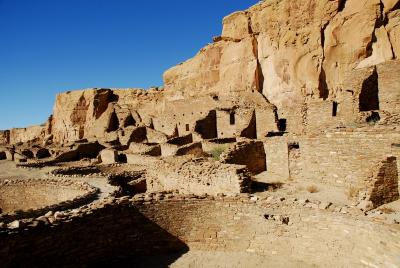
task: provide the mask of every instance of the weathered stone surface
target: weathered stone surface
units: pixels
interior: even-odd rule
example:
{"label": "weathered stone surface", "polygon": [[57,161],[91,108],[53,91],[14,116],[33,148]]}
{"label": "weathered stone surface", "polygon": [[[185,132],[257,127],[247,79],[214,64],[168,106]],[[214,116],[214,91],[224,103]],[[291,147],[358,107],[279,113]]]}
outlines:
{"label": "weathered stone surface", "polygon": [[220,161],[223,163],[245,165],[249,171],[253,174],[258,174],[262,172],[267,170],[267,166],[266,155],[263,142],[255,141],[246,141],[242,142],[239,142],[221,154]]}
{"label": "weathered stone surface", "polygon": [[105,149],[100,152],[101,159],[103,164],[113,164],[117,162],[118,162],[118,153],[116,150],[110,149]]}
{"label": "weathered stone surface", "polygon": [[384,27],[386,28],[389,35],[390,41],[393,49],[394,55],[396,59],[400,59],[400,10],[396,10],[394,11],[389,13],[388,16],[388,24]]}
{"label": "weathered stone surface", "polygon": [[399,199],[399,177],[397,167],[397,161],[396,157],[389,157],[380,163],[372,169],[373,174],[367,178],[365,182],[367,188],[365,194],[365,200],[372,202],[374,208],[382,205],[388,203],[395,201]]}
{"label": "weathered stone surface", "polygon": [[14,161],[18,163],[20,163],[27,162],[27,158],[26,156],[19,153],[15,153],[14,156]]}

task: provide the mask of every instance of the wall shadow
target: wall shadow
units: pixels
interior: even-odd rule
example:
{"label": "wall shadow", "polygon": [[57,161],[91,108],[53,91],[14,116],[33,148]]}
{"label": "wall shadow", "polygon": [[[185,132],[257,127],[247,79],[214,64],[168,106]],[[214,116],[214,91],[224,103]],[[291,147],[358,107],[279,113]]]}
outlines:
{"label": "wall shadow", "polygon": [[[28,231],[23,231],[12,234],[0,233],[0,262],[4,268],[9,267],[167,267],[188,251],[187,245],[176,237],[166,231],[132,207],[127,206],[111,206],[96,210],[91,214],[85,215],[70,222],[65,222],[51,227],[47,225],[39,226]],[[146,256],[153,256],[146,259]]]}

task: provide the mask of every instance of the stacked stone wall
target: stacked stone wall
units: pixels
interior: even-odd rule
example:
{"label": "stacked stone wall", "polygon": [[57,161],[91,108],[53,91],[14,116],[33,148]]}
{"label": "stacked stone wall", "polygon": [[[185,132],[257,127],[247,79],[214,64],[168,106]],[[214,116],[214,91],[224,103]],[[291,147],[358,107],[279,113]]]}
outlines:
{"label": "stacked stone wall", "polygon": [[372,167],[381,161],[387,156],[393,154],[392,144],[400,140],[400,134],[394,132],[390,133],[348,132],[340,132],[307,138],[301,138],[299,143],[300,155],[299,163],[301,171],[300,176],[338,186],[359,184],[364,179],[369,176]]}
{"label": "stacked stone wall", "polygon": [[63,180],[63,181],[52,179],[41,180],[35,179],[28,179],[24,180],[6,180],[0,183],[0,207],[4,213],[0,215],[0,222],[9,222],[14,220],[40,216],[50,211],[65,210],[80,206],[88,203],[96,198],[99,190],[85,183],[81,183],[70,180]]}
{"label": "stacked stone wall", "polygon": [[195,159],[190,159],[185,157],[174,159],[168,159],[171,161],[160,161],[147,170],[147,190],[151,192],[158,191],[177,191],[183,194],[208,194],[212,195],[223,194],[227,194],[231,195],[249,191],[251,182],[250,175],[246,167],[241,165],[229,165],[216,162],[211,162],[206,159],[199,158]]}
{"label": "stacked stone wall", "polygon": [[262,172],[267,170],[266,163],[266,156],[264,147],[263,142],[259,141],[244,141],[237,143],[222,154],[220,161],[223,163],[233,164],[244,165],[248,168],[248,170],[254,174],[258,174]]}
{"label": "stacked stone wall", "polygon": [[[394,232],[361,218],[354,218],[338,213],[332,214],[321,210],[306,209],[300,216],[297,205],[288,202],[259,200],[255,202],[251,196],[215,199],[203,196],[185,196],[175,197],[170,194],[159,194],[153,197],[140,195],[130,199],[125,198],[108,200],[49,218],[53,223],[29,220],[23,228],[0,228],[0,260],[3,267],[28,266],[32,267],[55,266],[72,267],[83,264],[92,266],[126,260],[132,264],[135,255],[151,255],[153,259],[158,254],[172,253],[177,258],[190,249],[195,250],[231,252],[245,252],[261,255],[268,259],[278,255],[282,261],[287,260],[296,265],[316,266],[335,260],[336,264],[344,266],[359,266],[366,262],[378,266],[393,262],[398,254]],[[386,250],[384,255],[365,250],[370,247]],[[340,248],[340,251],[332,250],[332,243]],[[376,239],[387,241],[377,246]],[[371,231],[379,229],[379,238]],[[350,231],[352,239],[347,238]],[[349,250],[354,254],[348,255]]]}

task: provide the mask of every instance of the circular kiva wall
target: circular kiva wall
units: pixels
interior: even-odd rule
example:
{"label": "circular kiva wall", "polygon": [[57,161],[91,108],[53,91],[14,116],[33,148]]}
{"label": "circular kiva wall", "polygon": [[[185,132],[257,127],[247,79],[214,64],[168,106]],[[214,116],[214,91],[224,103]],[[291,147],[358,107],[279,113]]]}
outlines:
{"label": "circular kiva wall", "polygon": [[48,179],[44,180],[34,179],[28,179],[24,180],[6,180],[0,183],[0,209],[2,210],[2,214],[11,214],[17,211],[20,213],[24,211],[27,212],[33,212],[36,210],[52,210],[56,209],[61,210],[72,206],[76,203],[80,203],[85,199],[92,197],[97,194],[97,189],[85,183],[80,183],[67,180],[62,180]]}
{"label": "circular kiva wall", "polygon": [[[24,223],[25,227],[18,229],[0,228],[0,262],[6,267],[21,267],[34,264],[40,267],[50,263],[55,266],[72,267],[89,265],[98,266],[119,263],[128,267],[137,263],[139,256],[160,266],[163,260],[161,256],[171,254],[164,266],[187,267],[206,264],[211,267],[301,267],[395,267],[398,260],[400,234],[395,226],[389,226],[374,222],[363,216],[354,216],[323,209],[307,208],[302,205],[288,202],[252,202],[249,197],[230,199],[195,197],[191,196],[154,198],[145,195],[132,198],[106,199],[81,208],[76,211],[65,212],[55,225],[38,226],[35,219]],[[240,259],[232,260],[229,256],[240,256]]]}

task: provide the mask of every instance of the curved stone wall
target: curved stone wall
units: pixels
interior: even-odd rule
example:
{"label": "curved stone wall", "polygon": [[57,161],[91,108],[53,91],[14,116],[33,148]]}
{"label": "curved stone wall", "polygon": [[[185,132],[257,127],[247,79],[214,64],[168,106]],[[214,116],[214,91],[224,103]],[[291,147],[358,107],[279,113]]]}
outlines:
{"label": "curved stone wall", "polygon": [[187,251],[246,252],[267,260],[280,258],[286,264],[294,266],[320,266],[333,265],[339,267],[386,266],[395,265],[400,247],[398,243],[400,235],[396,227],[372,222],[362,216],[347,215],[342,212],[334,212],[335,208],[323,209],[306,208],[301,201],[262,200],[246,195],[233,198],[220,198],[185,196],[175,197],[171,194],[157,194],[152,196],[148,195],[140,195],[133,198],[109,199],[47,219],[34,219],[23,221],[18,229],[11,226],[0,228],[0,260],[4,267],[35,265],[71,266],[89,264],[111,263],[116,260],[131,262],[135,254],[152,255],[174,253],[169,265]]}
{"label": "curved stone wall", "polygon": [[98,189],[93,187],[86,183],[80,183],[70,180],[40,179],[26,179],[22,180],[6,180],[0,183],[0,206],[2,213],[0,217],[0,221],[7,222],[18,219],[38,216],[42,215],[49,211],[64,210],[82,205],[94,199],[97,195]]}
{"label": "curved stone wall", "polygon": [[50,172],[51,175],[58,177],[63,177],[84,176],[106,176],[106,174],[102,173],[100,168],[95,166],[89,166],[85,167],[71,167],[61,168],[55,169]]}

